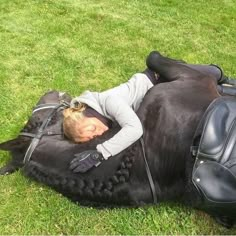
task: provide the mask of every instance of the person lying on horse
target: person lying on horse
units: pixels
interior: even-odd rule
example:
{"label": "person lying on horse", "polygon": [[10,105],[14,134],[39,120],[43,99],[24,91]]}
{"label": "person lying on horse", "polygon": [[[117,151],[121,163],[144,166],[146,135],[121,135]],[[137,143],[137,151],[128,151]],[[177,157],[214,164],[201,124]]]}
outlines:
{"label": "person lying on horse", "polygon": [[[179,72],[178,69],[179,65],[210,74],[216,78],[219,84],[225,82],[227,78],[223,76],[222,70],[218,67],[214,65],[194,65],[188,64],[183,61],[179,61],[162,56],[159,52],[154,51],[150,53],[147,59],[147,69],[141,73],[136,73],[126,82],[114,88],[101,92],[96,92],[86,91],[71,101],[70,108],[65,109],[63,113],[64,117],[63,124],[63,129],[65,136],[76,143],[86,142],[96,137],[101,135],[109,129],[114,121],[120,125],[121,130],[111,138],[103,143],[97,145],[96,150],[88,150],[78,154],[72,161],[69,168],[74,172],[80,172],[84,173],[93,167],[97,167],[101,162],[119,153],[137,141],[143,134],[142,125],[136,113],[146,93],[155,85],[161,82],[169,82],[175,79]],[[159,67],[165,68],[164,74],[169,76],[163,77]]]}
{"label": "person lying on horse", "polygon": [[92,150],[81,153],[74,159],[71,168],[75,172],[84,172],[94,166],[97,166],[104,160],[119,153],[128,147],[140,138],[143,133],[142,125],[136,113],[143,98],[149,89],[151,88],[157,83],[158,79],[156,73],[148,69],[147,69],[142,73],[137,73],[132,76],[129,81],[109,90],[100,93],[94,92],[86,91],[78,97],[74,98],[71,102],[71,107],[63,111],[64,116],[63,129],[66,136],[76,143],[89,141],[97,136],[101,135],[111,127],[112,122],[116,121],[122,129],[110,139],[103,143],[97,145],[96,150]]}

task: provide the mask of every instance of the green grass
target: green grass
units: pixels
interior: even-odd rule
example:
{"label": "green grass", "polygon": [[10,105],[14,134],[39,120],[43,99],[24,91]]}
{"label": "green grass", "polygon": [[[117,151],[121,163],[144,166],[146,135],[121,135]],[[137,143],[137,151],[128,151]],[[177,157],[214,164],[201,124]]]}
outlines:
{"label": "green grass", "polygon": [[[143,70],[145,66],[145,58],[151,50],[158,49],[165,55],[186,60],[191,63],[214,63],[222,66],[226,74],[230,76],[236,76],[236,20],[235,16],[236,8],[236,0],[187,0],[183,1],[175,0],[136,0],[130,1],[118,0],[24,0],[1,0],[0,5],[0,136],[0,142],[7,140],[16,136],[30,113],[32,108],[42,94],[51,89],[55,89],[68,92],[74,96],[87,89],[100,91],[109,88],[127,80],[133,73]],[[59,194],[46,187],[28,180],[19,172],[12,175],[0,177],[0,234],[236,234],[236,228],[229,230],[217,225],[207,214],[172,203],[161,204],[157,206],[133,209],[125,209],[99,210],[91,208],[83,208],[72,203]],[[10,158],[7,153],[1,152],[0,165],[4,164]]]}

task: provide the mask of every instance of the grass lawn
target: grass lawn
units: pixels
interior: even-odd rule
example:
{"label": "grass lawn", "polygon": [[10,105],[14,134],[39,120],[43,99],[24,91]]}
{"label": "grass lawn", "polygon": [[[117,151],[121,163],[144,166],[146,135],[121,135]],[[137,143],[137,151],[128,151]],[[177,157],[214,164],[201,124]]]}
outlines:
{"label": "grass lawn", "polygon": [[[228,76],[236,76],[236,0],[184,0],[135,0],[131,1],[117,0],[24,0],[1,0],[0,7],[0,143],[16,136],[30,113],[32,108],[42,94],[51,89],[66,91],[75,96],[87,89],[100,91],[109,88],[127,80],[133,73],[143,70],[145,66],[145,58],[151,50],[156,49],[166,55],[193,63],[212,63],[220,65]],[[133,209],[112,209],[99,210],[91,208],[86,208],[75,205],[59,194],[48,188],[23,177],[21,173],[17,172],[9,176],[0,176],[0,234],[182,234],[236,234],[236,228],[228,230],[218,225],[207,214],[173,203],[161,204],[157,206]],[[7,153],[1,152],[0,165],[4,165],[10,157]]]}

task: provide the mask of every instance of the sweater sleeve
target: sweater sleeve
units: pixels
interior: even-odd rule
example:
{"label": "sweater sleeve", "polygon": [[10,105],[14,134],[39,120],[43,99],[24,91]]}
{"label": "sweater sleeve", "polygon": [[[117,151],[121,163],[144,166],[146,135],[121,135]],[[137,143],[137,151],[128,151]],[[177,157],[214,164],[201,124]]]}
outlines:
{"label": "sweater sleeve", "polygon": [[142,136],[143,132],[142,125],[138,117],[131,107],[122,99],[117,96],[112,95],[107,97],[104,105],[107,112],[114,120],[116,120],[121,127],[121,130],[110,139],[101,144],[97,145],[97,150],[102,154],[105,159],[108,159],[108,157],[113,156],[119,153],[128,147],[136,141]]}

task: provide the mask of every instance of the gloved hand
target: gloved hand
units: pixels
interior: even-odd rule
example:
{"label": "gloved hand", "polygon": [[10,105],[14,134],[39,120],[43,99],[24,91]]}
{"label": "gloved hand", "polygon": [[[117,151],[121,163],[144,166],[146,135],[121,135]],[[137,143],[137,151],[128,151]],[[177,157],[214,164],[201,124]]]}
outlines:
{"label": "gloved hand", "polygon": [[75,158],[71,161],[69,169],[76,173],[79,172],[83,173],[85,172],[94,166],[96,167],[101,164],[101,161],[104,160],[102,154],[95,150],[88,150],[81,153],[75,154]]}

